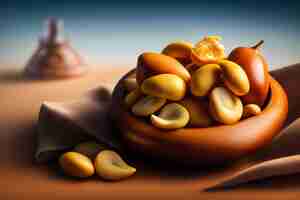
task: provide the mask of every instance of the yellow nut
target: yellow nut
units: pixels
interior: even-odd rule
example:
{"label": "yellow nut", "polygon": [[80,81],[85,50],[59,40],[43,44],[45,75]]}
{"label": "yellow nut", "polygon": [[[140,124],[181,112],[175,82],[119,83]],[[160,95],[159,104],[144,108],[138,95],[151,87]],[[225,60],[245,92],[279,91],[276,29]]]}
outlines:
{"label": "yellow nut", "polygon": [[85,178],[93,175],[95,170],[92,162],[88,157],[79,153],[75,152],[68,152],[63,154],[62,154],[59,159],[59,163],[65,174],[69,175],[70,176],[82,178]]}
{"label": "yellow nut", "polygon": [[191,93],[195,96],[207,96],[208,94],[211,90],[216,84],[220,79],[221,69],[219,65],[215,64],[206,64],[198,69],[192,74],[191,83]]}
{"label": "yellow nut", "polygon": [[77,152],[82,154],[90,158],[90,159],[94,159],[98,153],[102,150],[106,149],[107,147],[105,145],[97,143],[93,141],[87,141],[89,142],[84,142],[77,145],[75,147],[73,150],[75,152]]}
{"label": "yellow nut", "polygon": [[143,98],[142,98],[135,103],[132,108],[133,115],[134,114],[138,116],[147,116],[157,111],[166,103],[166,99],[158,97],[152,96],[147,96]]}
{"label": "yellow nut", "polygon": [[99,153],[95,159],[94,163],[96,171],[97,174],[101,177],[106,180],[110,180],[114,181],[123,179],[133,175],[136,171],[136,169],[135,168],[128,165],[116,152],[109,150],[104,150]]}
{"label": "yellow nut", "polygon": [[161,75],[156,75],[149,78],[143,81],[141,88],[142,92],[149,95],[163,98],[175,101],[179,101],[180,100],[185,96],[186,90],[186,85],[185,81],[178,76],[173,74],[159,74]]}
{"label": "yellow nut", "polygon": [[225,84],[235,95],[240,96],[246,95],[249,92],[250,88],[250,84],[246,73],[243,69],[242,67],[235,63],[227,60],[223,60],[219,62],[220,67],[221,66],[223,73],[224,82]]}
{"label": "yellow nut", "polygon": [[124,101],[126,106],[129,107],[130,107],[134,104],[135,104],[137,100],[141,97],[142,97],[142,94],[139,88],[136,88],[136,89],[127,94]]}
{"label": "yellow nut", "polygon": [[213,121],[208,111],[208,105],[203,100],[199,100],[191,97],[186,97],[188,98],[184,98],[180,103],[182,105],[188,110],[190,115],[190,119],[189,123],[191,126],[198,127],[207,127],[211,125]]}
{"label": "yellow nut", "polygon": [[246,105],[245,105],[243,109],[243,113],[242,117],[245,118],[251,117],[252,116],[259,115],[261,113],[261,109],[258,105],[254,104],[248,104]]}
{"label": "yellow nut", "polygon": [[191,61],[191,53],[193,46],[193,44],[189,42],[183,41],[179,41],[171,43],[165,47],[162,51],[162,54],[164,54],[174,58],[184,64],[192,62]]}
{"label": "yellow nut", "polygon": [[243,112],[243,106],[241,101],[240,98],[231,93],[229,90],[223,87],[217,87],[212,90],[212,91],[210,95],[210,100],[209,104],[210,112],[214,119],[221,123],[226,124],[231,124],[235,123],[240,120],[241,117]]}
{"label": "yellow nut", "polygon": [[130,92],[136,89],[137,87],[138,89],[138,85],[136,79],[137,78],[127,78],[123,80],[123,85],[126,90],[126,91]]}
{"label": "yellow nut", "polygon": [[181,128],[187,125],[189,121],[190,118],[188,110],[183,106],[177,103],[170,103],[163,107],[158,116],[152,114],[150,119],[152,124],[156,127],[158,128],[165,129],[174,129]]}

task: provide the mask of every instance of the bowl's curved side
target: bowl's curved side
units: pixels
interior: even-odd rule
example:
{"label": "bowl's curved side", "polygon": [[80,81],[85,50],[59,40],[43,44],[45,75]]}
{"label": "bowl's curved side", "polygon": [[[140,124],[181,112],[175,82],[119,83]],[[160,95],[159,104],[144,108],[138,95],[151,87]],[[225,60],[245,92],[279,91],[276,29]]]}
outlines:
{"label": "bowl's curved side", "polygon": [[124,91],[121,82],[124,78],[135,72],[133,70],[123,77],[116,86],[113,93],[112,106],[113,119],[116,120],[118,126],[121,131],[123,139],[129,148],[147,154],[157,157],[167,158],[179,162],[186,164],[199,164],[208,165],[220,163],[236,159],[244,155],[260,148],[271,142],[272,138],[280,131],[286,119],[288,111],[288,102],[286,94],[280,84],[272,78],[270,86],[271,90],[271,96],[268,104],[260,115],[246,119],[232,125],[222,125],[206,128],[184,128],[171,131],[160,130],[144,120],[136,117],[129,112],[123,105]]}

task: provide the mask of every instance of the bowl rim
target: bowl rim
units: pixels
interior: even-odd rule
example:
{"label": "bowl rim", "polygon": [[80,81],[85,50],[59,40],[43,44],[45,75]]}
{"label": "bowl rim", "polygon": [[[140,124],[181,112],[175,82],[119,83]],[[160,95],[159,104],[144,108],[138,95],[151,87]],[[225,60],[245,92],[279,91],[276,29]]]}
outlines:
{"label": "bowl rim", "polygon": [[284,123],[287,117],[288,109],[288,103],[287,96],[284,90],[278,82],[270,76],[270,89],[271,93],[269,101],[260,115],[241,120],[237,123],[229,125],[220,125],[203,128],[187,127],[179,129],[171,130],[166,131],[155,127],[148,122],[144,121],[130,113],[123,105],[124,90],[121,85],[122,80],[133,74],[135,70],[135,68],[122,77],[114,89],[112,101],[118,116],[112,117],[117,119],[118,126],[122,128],[121,132],[124,136],[124,132],[131,132],[136,133],[137,136],[147,140],[169,145],[176,144],[180,144],[184,146],[189,145],[197,151],[204,150],[204,152],[217,152],[224,151],[224,154],[231,152],[235,155],[238,155],[255,150],[269,142],[278,134]]}

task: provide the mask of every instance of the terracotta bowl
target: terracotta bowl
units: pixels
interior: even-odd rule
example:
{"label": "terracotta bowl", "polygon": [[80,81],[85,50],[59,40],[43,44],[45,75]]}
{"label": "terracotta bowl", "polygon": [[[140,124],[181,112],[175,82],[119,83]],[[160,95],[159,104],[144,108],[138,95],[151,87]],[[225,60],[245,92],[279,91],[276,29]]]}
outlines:
{"label": "terracotta bowl", "polygon": [[118,83],[113,91],[112,108],[113,118],[116,122],[126,146],[131,150],[142,153],[149,156],[174,161],[181,164],[188,165],[201,165],[212,166],[217,164],[221,164],[238,159],[245,155],[255,151],[264,146],[270,143],[274,136],[278,134],[284,123],[287,117],[288,109],[288,100],[285,92],[279,83],[271,77],[270,92],[270,97],[267,104],[260,115],[248,118],[232,125],[219,125],[206,128],[185,128],[169,131],[161,130],[153,126],[147,120],[136,117],[129,112],[125,107],[123,103],[125,92],[120,83],[125,78],[129,76],[134,76],[134,70],[124,76]]}

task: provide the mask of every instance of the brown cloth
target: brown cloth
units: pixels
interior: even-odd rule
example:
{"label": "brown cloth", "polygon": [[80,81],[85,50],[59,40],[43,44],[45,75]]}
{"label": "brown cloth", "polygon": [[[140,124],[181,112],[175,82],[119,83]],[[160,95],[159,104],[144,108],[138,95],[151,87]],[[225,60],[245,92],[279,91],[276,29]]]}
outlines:
{"label": "brown cloth", "polygon": [[[110,92],[105,88],[100,88],[89,93],[80,99],[73,102],[61,103],[45,102],[42,106],[40,112],[38,126],[37,149],[35,157],[38,162],[46,162],[56,157],[60,151],[71,149],[77,144],[88,139],[93,138],[111,148],[122,151],[121,144],[117,137],[113,134],[111,121],[109,120],[108,111],[110,104]],[[268,177],[291,174],[300,172],[300,141],[300,119],[296,119],[300,116],[300,105],[297,104],[300,99],[300,92],[298,93],[300,82],[300,63],[270,72],[283,86],[288,94],[289,104],[289,113],[285,128],[282,131],[279,136],[275,138],[272,144],[250,156],[255,161],[253,165],[237,172],[231,176],[213,185],[207,187],[206,189],[212,189],[233,186],[243,183]]]}

